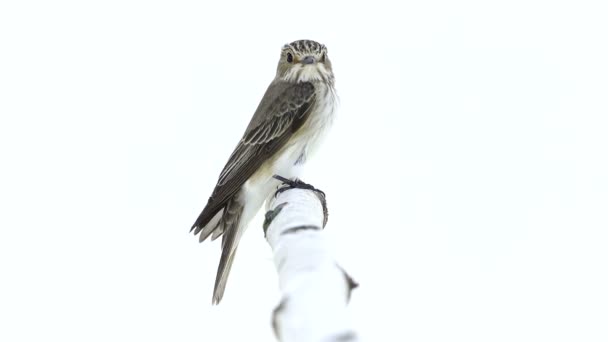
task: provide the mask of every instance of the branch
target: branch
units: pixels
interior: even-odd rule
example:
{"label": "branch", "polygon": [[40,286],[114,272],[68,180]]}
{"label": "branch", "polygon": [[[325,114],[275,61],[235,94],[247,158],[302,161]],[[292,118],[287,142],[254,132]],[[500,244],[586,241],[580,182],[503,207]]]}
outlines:
{"label": "branch", "polygon": [[357,285],[347,273],[337,264],[323,235],[323,228],[326,215],[324,211],[324,196],[319,196],[312,190],[293,188],[293,183],[286,191],[278,190],[276,195],[267,202],[267,211],[264,227],[267,240],[273,250],[275,264],[279,277],[279,283],[283,298],[274,311],[272,321],[274,330],[278,340],[282,342],[304,341],[309,342],[334,342],[355,341],[359,340],[348,320],[346,306],[350,298],[350,293]]}

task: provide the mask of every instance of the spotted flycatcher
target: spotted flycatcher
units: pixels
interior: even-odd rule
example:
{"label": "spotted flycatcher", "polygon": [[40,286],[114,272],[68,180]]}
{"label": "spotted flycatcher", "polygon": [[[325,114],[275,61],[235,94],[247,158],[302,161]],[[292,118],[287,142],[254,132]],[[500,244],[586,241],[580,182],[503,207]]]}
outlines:
{"label": "spotted flycatcher", "polygon": [[332,122],[337,102],[332,68],[325,45],[309,40],[298,40],[286,45],[282,48],[275,78],[269,86],[242,137],[221,173],[215,188],[202,212],[192,227],[201,242],[211,236],[212,241],[222,235],[222,252],[216,277],[212,303],[217,305],[223,296],[227,280],[239,241],[249,222],[259,210],[265,199],[279,186],[279,181],[273,178],[275,174],[287,178],[298,177],[300,168],[316,149]]}

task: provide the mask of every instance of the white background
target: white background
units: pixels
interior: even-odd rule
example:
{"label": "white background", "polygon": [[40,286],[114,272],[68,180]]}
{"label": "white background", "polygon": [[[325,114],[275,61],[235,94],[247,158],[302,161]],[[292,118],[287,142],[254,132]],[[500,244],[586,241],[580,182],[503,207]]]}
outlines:
{"label": "white background", "polygon": [[338,3],[318,1],[277,2],[123,1],[3,1],[0,7],[0,341],[271,341],[270,314],[278,299],[276,276],[258,215],[243,239],[222,304],[211,307],[212,288],[219,256],[219,242],[201,244],[187,232],[207,200],[222,168],[274,74],[282,44],[308,37],[326,44],[334,66],[341,103],[337,122],[322,152],[309,165],[305,179],[328,193],[330,220],[326,231],[342,264],[361,285],[351,303],[354,325],[366,341],[608,341],[608,39],[608,13],[599,1],[464,1]]}

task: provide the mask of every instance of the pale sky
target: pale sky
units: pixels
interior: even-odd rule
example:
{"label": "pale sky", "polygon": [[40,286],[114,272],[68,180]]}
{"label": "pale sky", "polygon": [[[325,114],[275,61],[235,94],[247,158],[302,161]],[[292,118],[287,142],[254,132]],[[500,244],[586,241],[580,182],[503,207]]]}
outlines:
{"label": "pale sky", "polygon": [[0,341],[273,341],[270,317],[279,295],[271,251],[263,237],[261,215],[252,222],[241,243],[222,304],[212,308],[211,296],[220,250],[219,241],[201,244],[188,230],[206,203],[220,172],[275,73],[281,46],[296,39],[314,39],[326,45],[333,63],[341,104],[335,126],[320,153],[309,163],[304,180],[327,192],[330,216],[326,231],[340,263],[362,285],[353,294],[350,313],[357,331],[366,341],[608,341],[608,26],[606,5],[601,1],[517,1],[323,2],[79,1],[8,1],[0,3]]}

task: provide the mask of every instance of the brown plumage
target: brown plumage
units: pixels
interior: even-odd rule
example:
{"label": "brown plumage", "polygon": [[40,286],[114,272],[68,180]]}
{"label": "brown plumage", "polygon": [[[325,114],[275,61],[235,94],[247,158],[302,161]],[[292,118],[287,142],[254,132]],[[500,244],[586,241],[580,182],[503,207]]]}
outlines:
{"label": "brown plumage", "polygon": [[205,207],[191,228],[194,234],[200,234],[199,238],[201,242],[211,236],[212,241],[222,235],[222,252],[216,278],[213,299],[214,305],[221,300],[240,238],[247,224],[259,209],[268,194],[277,183],[272,178],[273,173],[284,173],[283,176],[291,177],[292,169],[299,160],[304,160],[311,147],[310,143],[315,142],[333,116],[335,92],[333,88],[333,75],[325,47],[313,41],[297,41],[283,47],[275,78],[268,88],[252,118],[243,136],[220,174],[217,184]]}

